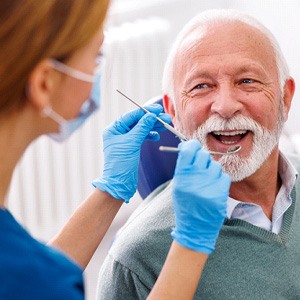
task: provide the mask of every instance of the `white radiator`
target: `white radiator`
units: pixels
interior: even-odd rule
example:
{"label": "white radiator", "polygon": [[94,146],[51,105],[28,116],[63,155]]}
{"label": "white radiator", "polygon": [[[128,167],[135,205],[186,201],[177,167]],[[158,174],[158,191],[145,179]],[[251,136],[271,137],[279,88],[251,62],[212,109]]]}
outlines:
{"label": "white radiator", "polygon": [[101,109],[92,116],[81,129],[76,132],[66,143],[58,144],[46,137],[42,137],[31,145],[20,162],[15,172],[7,199],[9,208],[20,222],[35,236],[40,239],[47,240],[57,232],[70,216],[75,209],[92,190],[91,181],[101,174],[103,165],[102,144],[102,129],[119,116],[127,111],[136,108],[114,90],[118,89],[141,103],[161,93],[161,75],[164,62],[169,45],[169,23],[159,18],[150,18],[144,20],[140,20],[117,27],[109,28],[103,48],[105,59],[101,86],[102,90]]}

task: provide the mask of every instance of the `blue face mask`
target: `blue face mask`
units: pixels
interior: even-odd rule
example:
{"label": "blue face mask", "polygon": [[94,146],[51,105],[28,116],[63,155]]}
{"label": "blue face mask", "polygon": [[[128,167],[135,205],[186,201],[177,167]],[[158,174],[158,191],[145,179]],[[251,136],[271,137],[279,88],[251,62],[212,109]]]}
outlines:
{"label": "blue face mask", "polygon": [[93,84],[90,96],[83,104],[80,111],[79,115],[75,118],[70,120],[66,120],[54,111],[52,110],[51,106],[45,107],[42,112],[41,112],[43,116],[51,118],[59,124],[59,132],[54,134],[49,134],[49,137],[53,139],[58,142],[63,142],[86,121],[89,116],[100,107],[100,100],[101,96],[100,89],[100,84],[101,76],[100,72],[96,72],[93,76],[74,69],[60,62],[53,60],[54,68],[70,76],[83,81],[92,82]]}

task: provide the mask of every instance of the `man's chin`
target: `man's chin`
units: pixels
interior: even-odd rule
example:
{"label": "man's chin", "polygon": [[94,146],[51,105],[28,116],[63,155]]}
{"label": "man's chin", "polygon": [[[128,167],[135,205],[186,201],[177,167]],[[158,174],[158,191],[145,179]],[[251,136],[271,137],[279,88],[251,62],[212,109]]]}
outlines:
{"label": "man's chin", "polygon": [[245,159],[244,157],[243,159],[237,154],[232,154],[234,155],[227,156],[223,156],[219,161],[222,167],[224,173],[228,174],[231,178],[232,182],[238,182],[242,181],[253,174],[257,171],[261,164],[260,165],[257,161],[253,161],[253,159],[249,158]]}

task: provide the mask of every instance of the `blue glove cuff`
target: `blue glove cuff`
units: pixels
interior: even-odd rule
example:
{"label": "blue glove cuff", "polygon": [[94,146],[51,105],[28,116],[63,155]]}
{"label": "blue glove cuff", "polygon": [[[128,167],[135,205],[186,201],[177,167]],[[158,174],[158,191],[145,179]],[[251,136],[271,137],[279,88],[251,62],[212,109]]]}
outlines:
{"label": "blue glove cuff", "polygon": [[190,235],[182,234],[179,233],[175,227],[174,229],[172,229],[171,235],[176,242],[182,246],[195,251],[207,254],[211,254],[214,251],[215,247],[215,241],[202,240],[201,237],[196,238],[198,239],[192,238],[191,239]]}
{"label": "blue glove cuff", "polygon": [[[99,177],[92,181],[92,185],[96,188],[108,193],[116,199],[120,200],[120,201],[124,200],[125,203],[129,203],[130,199],[132,198],[134,194],[133,193],[128,191],[126,193],[126,187],[123,186],[125,185],[113,179],[109,179],[109,182],[103,178]],[[119,192],[122,191],[124,192]]]}

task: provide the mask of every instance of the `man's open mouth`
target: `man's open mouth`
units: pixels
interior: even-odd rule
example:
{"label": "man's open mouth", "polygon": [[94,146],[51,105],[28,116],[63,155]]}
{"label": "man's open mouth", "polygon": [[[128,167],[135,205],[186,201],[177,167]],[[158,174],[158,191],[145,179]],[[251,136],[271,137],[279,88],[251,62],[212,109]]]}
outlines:
{"label": "man's open mouth", "polygon": [[239,143],[250,131],[246,130],[234,130],[230,131],[215,131],[208,133],[211,135],[216,139],[222,143],[228,145]]}

